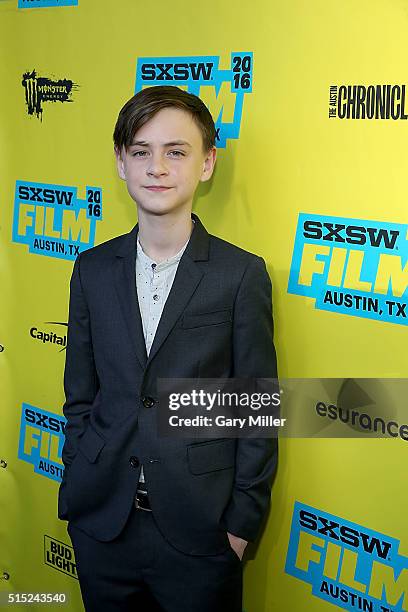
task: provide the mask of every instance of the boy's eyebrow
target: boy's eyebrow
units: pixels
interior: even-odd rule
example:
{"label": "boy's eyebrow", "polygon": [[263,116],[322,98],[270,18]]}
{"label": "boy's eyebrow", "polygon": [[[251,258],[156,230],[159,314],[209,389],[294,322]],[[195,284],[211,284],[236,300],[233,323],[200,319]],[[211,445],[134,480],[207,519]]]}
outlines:
{"label": "boy's eyebrow", "polygon": [[[186,141],[182,140],[173,140],[175,141],[168,142],[163,144],[164,147],[178,145],[185,145],[191,147],[191,144]],[[145,141],[141,140],[136,140],[131,143],[130,146],[149,146],[149,143]]]}

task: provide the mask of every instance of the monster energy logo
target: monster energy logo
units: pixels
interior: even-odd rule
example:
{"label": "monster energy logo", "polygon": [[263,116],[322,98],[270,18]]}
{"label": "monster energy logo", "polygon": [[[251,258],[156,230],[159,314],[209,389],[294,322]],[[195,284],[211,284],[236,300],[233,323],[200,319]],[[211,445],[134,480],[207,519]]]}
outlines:
{"label": "monster energy logo", "polygon": [[28,72],[23,75],[22,84],[25,89],[25,95],[28,115],[35,115],[42,121],[43,106],[41,105],[45,102],[72,102],[71,95],[73,89],[77,89],[78,85],[67,79],[61,79],[57,81],[52,80],[45,77],[38,77],[35,70]]}

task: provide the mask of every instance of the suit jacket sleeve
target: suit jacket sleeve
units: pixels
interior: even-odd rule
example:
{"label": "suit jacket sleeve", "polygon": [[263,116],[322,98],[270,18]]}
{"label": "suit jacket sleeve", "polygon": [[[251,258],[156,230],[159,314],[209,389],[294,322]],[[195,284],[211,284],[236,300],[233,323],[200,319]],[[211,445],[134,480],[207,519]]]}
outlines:
{"label": "suit jacket sleeve", "polygon": [[60,488],[59,497],[60,507],[58,512],[61,519],[65,513],[62,500],[62,495],[70,465],[76,455],[79,442],[87,426],[91,407],[99,387],[99,383],[95,367],[90,326],[90,316],[81,281],[80,265],[81,255],[75,260],[70,283],[70,292],[68,326],[68,334],[64,378],[65,402],[63,406],[63,413],[67,421],[65,427],[65,440],[62,452],[62,459],[64,466],[64,474]]}
{"label": "suit jacket sleeve", "polygon": [[[277,378],[277,370],[276,355],[273,341],[272,286],[264,260],[256,255],[248,265],[241,281],[234,305],[233,332],[233,359],[234,367],[233,376],[237,378]],[[223,516],[228,532],[249,541],[255,540],[261,527],[262,520],[269,506],[272,482],[277,468],[278,446],[276,438],[238,438],[237,443],[236,465],[234,486],[231,498]]]}

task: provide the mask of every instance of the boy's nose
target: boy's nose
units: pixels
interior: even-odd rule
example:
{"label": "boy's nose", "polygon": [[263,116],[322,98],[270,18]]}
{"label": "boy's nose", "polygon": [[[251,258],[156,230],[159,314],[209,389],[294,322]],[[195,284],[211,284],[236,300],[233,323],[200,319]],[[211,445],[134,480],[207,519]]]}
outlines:
{"label": "boy's nose", "polygon": [[167,173],[167,167],[163,159],[159,157],[154,158],[154,157],[151,158],[151,162],[149,165],[147,169],[147,174],[150,175],[159,175]]}

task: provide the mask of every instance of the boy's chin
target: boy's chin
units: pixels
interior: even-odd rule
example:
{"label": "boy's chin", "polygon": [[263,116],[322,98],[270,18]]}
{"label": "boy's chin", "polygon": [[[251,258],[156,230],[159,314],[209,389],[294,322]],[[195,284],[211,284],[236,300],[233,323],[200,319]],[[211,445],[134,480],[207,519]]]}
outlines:
{"label": "boy's chin", "polygon": [[167,214],[178,213],[182,214],[183,209],[185,213],[185,207],[178,205],[170,205],[148,204],[141,203],[136,201],[137,206],[139,214],[141,212],[146,215],[158,216],[169,215]]}

